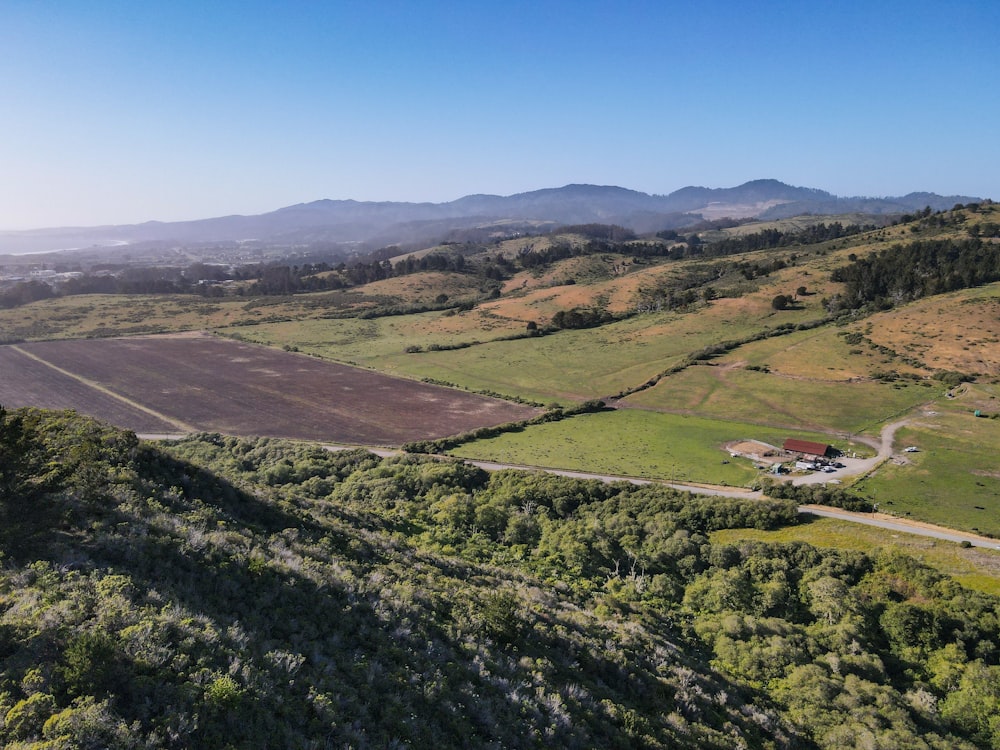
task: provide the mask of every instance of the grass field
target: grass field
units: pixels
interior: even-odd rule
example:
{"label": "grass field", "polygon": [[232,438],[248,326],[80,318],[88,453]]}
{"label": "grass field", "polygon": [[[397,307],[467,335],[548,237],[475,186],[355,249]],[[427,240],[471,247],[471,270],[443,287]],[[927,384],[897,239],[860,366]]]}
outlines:
{"label": "grass field", "polygon": [[914,407],[940,397],[944,390],[940,383],[928,381],[905,381],[900,384],[889,384],[872,381],[851,382],[804,379],[720,364],[694,366],[663,379],[654,387],[629,396],[625,401],[633,406],[675,412],[694,413],[715,418],[762,424],[783,425],[800,429],[856,434],[877,432],[881,424],[903,414]]}
{"label": "grass field", "polygon": [[0,310],[0,331],[9,339],[33,340],[63,338],[90,338],[211,329],[236,325],[249,325],[275,319],[299,319],[319,315],[332,307],[371,306],[375,301],[354,291],[287,297],[249,298],[234,297],[211,299],[188,295],[82,295],[51,299],[7,310]]}
{"label": "grass field", "polygon": [[404,354],[407,347],[414,346],[424,349],[491,340],[524,332],[524,324],[484,316],[481,312],[474,310],[455,314],[432,312],[371,318],[321,318],[285,321],[219,329],[220,334],[239,337],[275,347],[294,347],[300,351],[330,359],[393,372],[402,369],[392,365],[397,357],[405,360],[413,356]]}
{"label": "grass field", "polygon": [[81,295],[50,299],[10,309],[0,309],[0,330],[6,340],[20,339],[89,338],[254,326],[267,323],[310,320],[333,314],[355,314],[381,307],[432,304],[441,293],[459,299],[476,292],[476,278],[457,274],[425,273],[377,282],[358,289],[287,296],[205,298],[194,295]]}
{"label": "grass field", "polygon": [[[466,458],[672,481],[746,486],[752,485],[760,474],[747,459],[731,458],[722,445],[733,440],[755,439],[778,446],[788,437],[827,441],[826,437],[806,432],[774,430],[749,424],[628,409],[620,409],[575,417],[563,421],[533,426],[521,431],[467,444],[455,449],[452,454]],[[849,444],[837,442],[837,447],[847,448]]]}
{"label": "grass field", "polygon": [[873,474],[855,485],[855,489],[880,503],[881,508],[896,515],[918,518],[950,527],[975,531],[1000,537],[1000,467],[996,461],[999,428],[997,420],[974,417],[971,411],[953,411],[944,409],[932,417],[921,418],[897,433],[897,446],[914,446],[920,450],[916,453],[904,453],[898,461],[885,464]]}
{"label": "grass field", "polygon": [[[667,314],[630,319],[596,329],[567,331],[537,338],[490,342],[479,327],[474,312],[445,317],[440,312],[367,321],[355,320],[307,321],[303,323],[274,324],[234,330],[265,343],[297,345],[301,350],[390,372],[404,373],[414,377],[430,377],[478,390],[484,389],[541,400],[581,400],[606,395],[644,380],[712,341],[712,330],[692,325],[696,319]],[[484,343],[464,349],[429,351],[434,345],[449,346],[478,339]],[[489,334],[495,338],[513,332],[501,319]],[[420,353],[404,354],[405,346],[412,344],[424,349]]]}
{"label": "grass field", "polygon": [[973,373],[992,378],[1000,376],[1000,283],[944,295],[930,297],[872,317],[857,326],[870,329],[868,335],[874,343],[888,347],[902,356],[919,360],[928,368]]}
{"label": "grass field", "polygon": [[820,381],[854,381],[871,377],[875,373],[889,371],[927,375],[931,371],[911,366],[894,355],[879,350],[866,341],[854,344],[848,343],[846,335],[863,327],[859,324],[845,327],[830,325],[810,330],[794,331],[786,336],[749,343],[730,353],[720,357],[715,361],[720,364],[734,364],[766,367],[770,372],[787,377]]}

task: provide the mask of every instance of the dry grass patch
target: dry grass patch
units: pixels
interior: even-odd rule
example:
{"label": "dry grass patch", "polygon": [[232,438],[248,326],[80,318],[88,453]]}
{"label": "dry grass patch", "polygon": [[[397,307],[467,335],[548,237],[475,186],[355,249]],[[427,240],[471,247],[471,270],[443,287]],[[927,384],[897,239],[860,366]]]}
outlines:
{"label": "dry grass patch", "polygon": [[465,297],[478,294],[478,280],[473,275],[441,272],[421,272],[372,282],[356,289],[368,295],[392,297],[411,304],[426,304],[433,303],[439,295],[444,294],[450,298]]}
{"label": "dry grass patch", "polygon": [[865,328],[871,330],[867,335],[876,343],[892,349],[902,355],[919,359],[929,368],[1000,377],[1000,283],[988,286],[927,298],[893,310],[875,315],[866,322]]}
{"label": "dry grass patch", "polygon": [[586,258],[574,258],[556,265],[544,274],[535,276],[529,272],[519,273],[505,284],[504,291],[512,296],[482,304],[482,308],[495,314],[514,319],[547,322],[556,312],[577,307],[589,307],[599,302],[612,314],[626,313],[634,308],[637,295],[641,287],[653,284],[663,272],[663,266],[632,266],[622,275],[586,283],[565,284],[567,280],[583,274],[574,274],[573,269],[583,269],[589,261],[605,265],[604,274],[612,277],[614,265],[624,262],[617,255],[614,261],[603,261],[597,255]]}
{"label": "dry grass patch", "polygon": [[830,382],[849,382],[870,379],[873,372],[891,370],[901,373],[928,374],[924,371],[913,367],[897,358],[883,354],[865,343],[849,344],[841,334],[853,330],[828,326],[806,331],[796,331],[785,336],[750,343],[729,354],[719,358],[718,364],[757,367],[767,367],[772,374],[797,379],[806,379]]}

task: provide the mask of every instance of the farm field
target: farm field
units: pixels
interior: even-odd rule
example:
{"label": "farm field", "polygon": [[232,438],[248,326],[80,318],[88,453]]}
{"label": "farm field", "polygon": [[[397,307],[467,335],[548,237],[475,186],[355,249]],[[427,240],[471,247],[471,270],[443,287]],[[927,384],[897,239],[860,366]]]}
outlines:
{"label": "farm field", "polygon": [[730,529],[713,532],[710,537],[713,543],[739,545],[755,541],[770,543],[788,543],[801,542],[820,547],[871,553],[877,550],[898,551],[911,556],[951,576],[964,586],[991,594],[1000,595],[1000,552],[979,547],[963,548],[955,543],[904,533],[893,532],[837,519],[809,517],[807,522],[771,531],[748,529]]}
{"label": "farm field", "polygon": [[[709,341],[707,331],[695,342],[689,337],[658,335],[648,321],[627,320],[595,329],[560,332],[546,336],[506,341],[487,341],[463,349],[429,350],[433,346],[448,346],[477,339],[477,330],[440,330],[449,324],[464,325],[460,315],[442,318],[440,312],[378,320],[317,321],[307,324],[272,324],[240,329],[238,333],[261,343],[289,345],[341,361],[349,361],[386,372],[450,382],[472,390],[488,390],[543,402],[554,400],[580,401],[617,392],[681,360],[691,348],[699,348],[700,341]],[[406,345],[420,346],[424,351],[404,353]],[[664,316],[661,322],[665,325],[678,316]]]}
{"label": "farm field", "polygon": [[[276,347],[294,347],[299,351],[340,362],[373,367],[378,363],[390,362],[396,355],[401,355],[408,346],[432,347],[484,341],[524,332],[524,323],[488,318],[477,310],[453,314],[430,312],[372,318],[320,318],[279,322],[219,329],[219,334]],[[391,372],[398,368],[384,367],[384,371]]]}
{"label": "farm field", "polygon": [[[749,459],[731,458],[723,446],[730,441],[753,439],[780,446],[786,438],[830,441],[827,437],[808,432],[777,430],[744,423],[626,409],[580,415],[567,420],[531,426],[522,431],[468,443],[449,452],[453,455],[481,460],[683,482],[715,484],[739,487],[753,485],[761,473]],[[850,443],[831,441],[837,448],[850,449]]]}
{"label": "farm field", "polygon": [[[161,415],[169,422],[181,422],[197,430],[370,445],[396,445],[405,441],[432,438],[529,417],[535,410],[516,404],[321,361],[308,357],[204,335],[186,335],[33,343],[18,347],[26,353]],[[0,381],[0,404],[24,390],[31,373],[15,369],[10,380]],[[83,402],[74,405],[80,412],[91,413],[90,397],[103,400],[107,394],[92,389],[78,393]]]}
{"label": "farm field", "polygon": [[0,403],[7,408],[33,406],[50,409],[74,409],[85,412],[97,418],[139,433],[167,433],[176,432],[184,427],[161,417],[150,413],[137,406],[39,362],[10,346],[0,346]]}
{"label": "farm field", "polygon": [[560,331],[551,335],[507,341],[495,341],[467,348],[406,354],[401,352],[372,356],[363,363],[374,368],[453,383],[474,390],[487,390],[541,401],[576,401],[609,397],[641,384],[684,360],[690,355],[719,341],[721,330],[728,339],[749,336],[777,325],[777,321],[760,318],[740,305],[741,300],[722,300],[720,304],[696,313],[655,313],[637,316],[592,329]]}
{"label": "farm field", "polygon": [[596,258],[576,258],[561,262],[541,277],[524,271],[505,283],[508,293],[498,299],[480,302],[472,311],[423,313],[368,319],[269,320],[220,329],[221,333],[272,346],[289,347],[337,361],[360,365],[385,372],[452,383],[471,390],[495,392],[539,401],[576,401],[610,396],[645,382],[695,352],[724,340],[739,339],[782,325],[794,325],[823,317],[818,294],[805,298],[799,308],[777,313],[769,307],[774,291],[817,280],[799,268],[786,269],[755,292],[739,297],[717,299],[683,312],[649,313],[588,330],[564,330],[552,335],[508,341],[496,340],[523,333],[529,320],[545,326],[555,312],[576,307],[603,306],[616,313],[633,308],[640,287],[657,288],[657,279],[681,273],[670,265],[645,266],[620,277],[583,284],[538,286],[588,265],[604,263]]}

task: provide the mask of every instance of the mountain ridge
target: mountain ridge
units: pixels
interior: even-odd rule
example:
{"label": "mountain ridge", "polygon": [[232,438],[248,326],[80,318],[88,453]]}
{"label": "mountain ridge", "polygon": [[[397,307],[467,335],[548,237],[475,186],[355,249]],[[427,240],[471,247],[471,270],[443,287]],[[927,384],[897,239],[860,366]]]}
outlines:
{"label": "mountain ridge", "polygon": [[[641,233],[680,228],[706,218],[782,218],[806,213],[829,214],[856,212],[888,214],[919,210],[927,206],[939,211],[960,203],[977,202],[981,199],[970,196],[943,196],[927,192],[913,192],[901,197],[839,197],[821,189],[791,186],[774,179],[756,179],[730,188],[685,187],[663,196],[616,186],[577,183],[508,195],[472,194],[444,203],[324,199],[282,207],[267,213],[251,215],[238,214],[177,222],[150,221],[138,224],[89,227],[60,227],[0,232],[0,253],[48,252],[86,247],[162,243],[183,245],[254,240],[262,243],[296,245],[319,242],[360,245],[377,240],[386,245],[432,241],[452,230],[503,221],[536,221],[560,224],[600,223],[619,224]],[[414,232],[413,224],[424,223],[426,232]]]}

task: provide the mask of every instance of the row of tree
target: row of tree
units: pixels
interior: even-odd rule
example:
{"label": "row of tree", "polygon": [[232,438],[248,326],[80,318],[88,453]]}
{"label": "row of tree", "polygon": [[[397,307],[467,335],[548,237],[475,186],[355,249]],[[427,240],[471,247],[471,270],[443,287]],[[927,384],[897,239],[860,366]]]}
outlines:
{"label": "row of tree", "polygon": [[875,229],[875,225],[864,225],[852,224],[845,226],[840,222],[814,224],[803,229],[786,232],[775,228],[766,229],[756,232],[728,238],[712,243],[703,249],[703,254],[719,255],[729,255],[797,245],[811,245],[852,236]]}
{"label": "row of tree", "polygon": [[845,283],[845,291],[831,303],[840,309],[885,308],[924,297],[976,286],[1000,280],[1000,245],[978,239],[964,240],[929,240],[894,246],[871,255],[855,258],[851,264],[834,270],[832,280]]}

